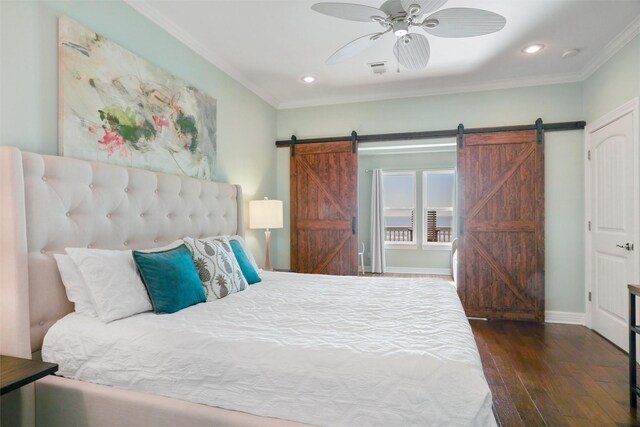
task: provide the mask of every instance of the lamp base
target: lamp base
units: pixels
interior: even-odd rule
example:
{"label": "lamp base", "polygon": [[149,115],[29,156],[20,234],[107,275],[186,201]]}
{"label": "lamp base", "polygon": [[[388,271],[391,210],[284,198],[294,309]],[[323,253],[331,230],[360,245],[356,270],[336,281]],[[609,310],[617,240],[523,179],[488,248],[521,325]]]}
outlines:
{"label": "lamp base", "polygon": [[273,271],[270,260],[270,234],[271,234],[269,229],[265,229],[266,247],[266,252],[264,268],[262,268],[266,271]]}

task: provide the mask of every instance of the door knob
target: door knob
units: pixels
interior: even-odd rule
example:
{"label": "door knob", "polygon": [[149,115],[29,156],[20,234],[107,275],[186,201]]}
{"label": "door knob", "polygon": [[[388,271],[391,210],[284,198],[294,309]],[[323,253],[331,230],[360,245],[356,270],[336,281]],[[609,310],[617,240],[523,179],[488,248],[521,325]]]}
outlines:
{"label": "door knob", "polygon": [[632,251],[634,249],[634,245],[629,243],[627,243],[623,245],[617,245],[615,246],[623,249],[626,249],[628,251]]}

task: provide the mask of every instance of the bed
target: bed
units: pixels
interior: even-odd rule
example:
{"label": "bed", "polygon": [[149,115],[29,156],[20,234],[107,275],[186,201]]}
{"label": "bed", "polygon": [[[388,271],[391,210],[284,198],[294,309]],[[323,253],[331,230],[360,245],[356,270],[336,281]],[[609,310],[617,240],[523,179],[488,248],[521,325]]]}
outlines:
{"label": "bed", "polygon": [[1,347],[3,354],[54,360],[61,365],[59,375],[38,381],[34,390],[21,390],[23,418],[27,423],[34,404],[39,425],[152,426],[256,425],[265,426],[336,425],[496,425],[491,410],[491,398],[471,331],[454,288],[444,281],[356,278],[261,272],[262,282],[221,300],[196,305],[167,317],[144,313],[107,324],[78,318],[67,299],[52,255],[72,246],[118,249],[159,247],[185,236],[243,235],[242,190],[236,186],[65,158],[25,153],[11,147],[0,147],[0,190],[3,206],[1,249],[3,253]]}

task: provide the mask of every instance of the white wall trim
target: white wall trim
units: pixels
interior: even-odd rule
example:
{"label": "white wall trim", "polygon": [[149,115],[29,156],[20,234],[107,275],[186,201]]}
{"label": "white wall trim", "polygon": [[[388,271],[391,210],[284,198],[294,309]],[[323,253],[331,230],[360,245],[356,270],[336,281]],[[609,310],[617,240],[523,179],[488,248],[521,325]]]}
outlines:
{"label": "white wall trim", "polygon": [[545,311],[545,323],[555,323],[564,324],[581,325],[585,325],[585,313],[570,312],[556,311]]}
{"label": "white wall trim", "polygon": [[245,87],[250,91],[274,107],[278,109],[279,100],[272,94],[263,88],[254,84],[246,78],[233,66],[221,58],[210,49],[195,39],[183,29],[157,10],[153,5],[151,0],[123,0],[131,7],[177,39],[211,64],[225,73]]}
{"label": "white wall trim", "polygon": [[614,56],[618,52],[630,42],[638,35],[640,34],[640,16],[635,19],[601,50],[583,69],[580,74],[582,82],[587,79]]}
{"label": "white wall trim", "polygon": [[[610,123],[627,114],[633,114],[633,125],[636,130],[640,129],[640,97],[635,97],[612,111],[588,124],[585,128],[584,136],[585,140],[584,147],[584,170],[585,176],[584,185],[585,193],[584,206],[586,223],[592,219],[591,210],[591,171],[587,153],[591,148],[591,135],[598,130]],[[592,305],[589,301],[588,296],[592,289],[590,256],[592,247],[591,233],[587,230],[587,224],[585,224],[585,251],[584,255],[585,267],[585,325],[590,328],[593,328],[592,321]],[[637,176],[640,174],[640,156],[636,156],[634,166],[636,171],[635,188],[636,193],[640,192]],[[635,240],[640,243],[640,219],[636,218],[635,225],[634,223],[636,233]],[[635,136],[635,145],[640,149],[640,131]],[[636,209],[640,211],[640,200],[636,200]],[[640,271],[635,273],[640,276]]]}
{"label": "white wall trim", "polygon": [[290,101],[279,102],[278,110],[289,109],[366,102],[413,98],[430,96],[447,95],[520,88],[581,82],[582,80],[581,74],[577,72],[568,73],[507,79],[468,84],[456,84],[452,86],[444,85],[432,88],[416,89],[400,92],[390,92],[371,94],[361,93],[355,96],[332,97],[295,101]]}
{"label": "white wall trim", "polygon": [[[387,273],[393,273],[416,274],[444,275],[452,276],[452,270],[449,268],[426,268],[404,267],[392,267],[386,266],[385,271]],[[371,272],[371,265],[365,265],[365,272]]]}

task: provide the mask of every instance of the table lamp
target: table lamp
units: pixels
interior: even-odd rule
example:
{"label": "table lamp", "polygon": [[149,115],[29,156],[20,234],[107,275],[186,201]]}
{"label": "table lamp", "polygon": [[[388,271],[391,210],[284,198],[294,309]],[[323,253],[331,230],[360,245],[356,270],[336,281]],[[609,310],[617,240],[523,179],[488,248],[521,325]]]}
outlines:
{"label": "table lamp", "polygon": [[277,228],[283,228],[283,202],[280,200],[271,200],[265,197],[264,200],[254,200],[249,202],[249,227],[252,229],[265,229],[266,245],[266,255],[265,259],[264,270],[268,271],[272,271],[272,267],[270,261],[270,229]]}

